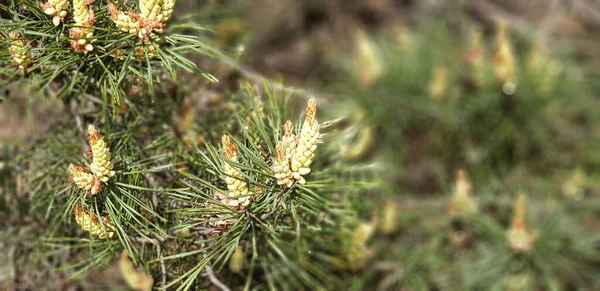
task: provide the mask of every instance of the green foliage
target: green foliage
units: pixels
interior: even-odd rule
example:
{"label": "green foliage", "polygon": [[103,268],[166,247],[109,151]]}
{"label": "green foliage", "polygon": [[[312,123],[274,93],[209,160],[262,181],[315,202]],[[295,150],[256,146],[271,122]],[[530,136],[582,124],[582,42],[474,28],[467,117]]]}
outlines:
{"label": "green foliage", "polygon": [[[469,64],[468,57],[473,49],[466,40],[449,38],[449,32],[442,24],[427,25],[413,32],[404,30],[395,38],[383,38],[377,41],[359,36],[357,46],[370,47],[371,53],[359,48],[348,67],[354,79],[342,81],[337,90],[355,100],[358,107],[366,112],[366,123],[374,126],[380,137],[380,146],[398,169],[425,161],[441,165],[443,172],[460,167],[465,167],[482,178],[507,174],[511,169],[524,166],[535,172],[544,173],[556,167],[593,167],[597,160],[589,158],[585,150],[598,140],[594,133],[597,116],[592,108],[598,105],[580,71],[565,58],[555,57],[541,48],[526,45],[512,48],[515,55],[515,81],[497,81],[494,75],[495,43],[482,40],[480,68]],[[444,175],[436,174],[439,183],[445,179]],[[377,57],[369,61],[369,53]],[[533,65],[533,57],[539,60]]]}
{"label": "green foliage", "polygon": [[[126,96],[130,96],[133,88],[152,99],[167,94],[166,81],[177,82],[177,71],[183,70],[191,73],[203,75],[210,80],[215,80],[210,74],[204,72],[193,62],[185,57],[191,53],[197,53],[208,56],[218,55],[218,51],[211,48],[211,44],[208,38],[184,33],[204,30],[203,26],[189,22],[189,17],[181,17],[181,22],[173,18],[162,33],[153,32],[147,41],[140,41],[136,36],[120,31],[110,18],[106,1],[96,1],[91,6],[95,12],[94,50],[88,53],[77,52],[70,46],[73,39],[69,35],[69,29],[77,26],[73,23],[70,15],[65,18],[65,22],[55,26],[52,21],[52,17],[42,13],[38,1],[30,0],[20,1],[10,0],[7,5],[0,4],[0,10],[3,14],[0,24],[0,45],[5,49],[11,45],[10,33],[18,33],[17,39],[27,42],[26,48],[31,54],[31,63],[24,71],[15,65],[10,54],[1,54],[0,59],[0,87],[5,87],[14,82],[27,80],[28,84],[32,85],[41,93],[48,92],[61,98],[76,98],[80,100],[94,98],[109,106],[122,103]],[[124,9],[133,9],[137,7],[137,1],[120,1],[119,6]]]}
{"label": "green foliage", "polygon": [[[595,110],[598,102],[582,73],[567,55],[557,56],[525,41],[510,44],[515,54],[515,78],[501,83],[497,78],[494,45],[481,45],[482,66],[478,67],[468,62],[474,49],[462,38],[451,38],[444,25],[430,24],[411,31],[402,30],[394,37],[369,38],[358,33],[356,53],[344,65],[350,79],[341,79],[333,86],[342,101],[352,100],[353,105],[345,105],[341,111],[361,116],[355,125],[363,130],[373,127],[377,134],[373,138],[380,159],[394,174],[387,177],[396,191],[407,195],[372,197],[370,202],[381,206],[396,200],[395,233],[374,236],[372,246],[377,252],[370,271],[355,278],[354,284],[387,290],[407,288],[421,290],[450,287],[463,290],[554,290],[573,289],[592,290],[598,288],[598,239],[591,229],[597,229],[597,181],[591,174],[598,165],[593,153],[598,141],[595,126],[598,122]],[[527,227],[530,235],[539,234],[530,251],[511,250],[509,235],[513,213],[511,204],[519,192],[529,197]],[[468,187],[478,210],[476,214],[452,216],[450,197],[446,194],[457,192],[459,181],[450,178],[456,169],[465,169],[474,182]],[[352,201],[356,209],[364,207],[363,201]],[[375,213],[382,215],[382,207],[376,208]]]}

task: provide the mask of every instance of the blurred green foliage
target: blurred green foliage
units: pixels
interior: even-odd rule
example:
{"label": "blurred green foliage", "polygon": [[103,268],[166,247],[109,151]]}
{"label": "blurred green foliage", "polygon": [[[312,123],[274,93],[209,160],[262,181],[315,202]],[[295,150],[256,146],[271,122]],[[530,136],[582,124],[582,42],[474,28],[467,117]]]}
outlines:
{"label": "blurred green foliage", "polygon": [[[429,290],[449,287],[462,290],[561,290],[570,289],[593,290],[600,287],[598,220],[598,152],[598,98],[585,74],[567,54],[549,51],[542,38],[535,40],[517,39],[499,24],[493,35],[488,36],[470,29],[458,36],[441,23],[428,23],[414,29],[400,28],[395,33],[375,36],[361,31],[357,32],[355,51],[344,62],[345,73],[332,87],[342,99],[354,101],[338,110],[350,116],[360,115],[356,132],[374,130],[371,153],[388,169],[386,195],[372,198],[375,212],[384,217],[392,211],[397,231],[373,238],[373,248],[377,253],[370,268],[355,279],[369,288],[390,290],[405,289]],[[510,207],[522,192],[528,201],[519,211]],[[518,211],[531,212],[515,222]],[[362,144],[357,134],[353,145]],[[354,205],[363,210],[365,202]]]}

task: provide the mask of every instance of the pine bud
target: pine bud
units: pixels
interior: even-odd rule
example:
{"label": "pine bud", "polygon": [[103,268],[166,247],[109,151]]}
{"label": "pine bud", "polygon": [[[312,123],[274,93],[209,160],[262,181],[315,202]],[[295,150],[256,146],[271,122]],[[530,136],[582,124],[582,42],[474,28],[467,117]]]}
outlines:
{"label": "pine bud", "polygon": [[500,21],[497,25],[496,46],[496,50],[492,60],[497,81],[503,84],[508,82],[515,83],[515,63],[514,58],[511,47],[511,43],[507,31],[505,22]]}
{"label": "pine bud", "polygon": [[290,164],[292,156],[295,151],[296,147],[296,137],[293,133],[293,127],[292,122],[288,120],[284,125],[284,134],[281,141],[276,145],[276,149],[277,155],[274,159],[271,169],[272,169],[277,180],[277,185],[282,185],[286,187],[291,187],[294,181],[293,176],[293,172],[291,171]]}
{"label": "pine bud", "polygon": [[81,202],[77,202],[74,209],[74,213],[76,221],[81,227],[85,231],[87,231],[101,239],[110,239],[114,238],[115,234],[115,229],[111,222],[109,217],[100,216],[101,222],[95,214],[90,214],[88,209],[83,209]]}
{"label": "pine bud", "polygon": [[89,193],[94,194],[98,193],[100,189],[99,187],[99,183],[97,183],[97,179],[90,173],[86,171],[81,167],[70,164],[68,168],[69,172],[70,172],[69,181],[75,184],[81,189]]}
{"label": "pine bud", "polygon": [[71,45],[74,50],[86,54],[94,49],[92,43],[95,42],[94,35],[94,28],[92,25],[95,23],[94,12],[91,6],[87,7],[94,1],[86,0],[73,0],[73,17],[76,25],[81,27],[75,27],[70,29],[69,34],[72,40]]}
{"label": "pine bud", "polygon": [[377,50],[374,43],[370,40],[367,34],[363,30],[358,30],[356,37],[356,48],[355,69],[357,72],[359,85],[364,89],[370,88],[377,79],[383,74],[384,66],[378,51]]}
{"label": "pine bud", "polygon": [[277,179],[277,184],[287,187],[291,187],[293,183],[293,173],[290,169],[290,163],[289,156],[286,155],[286,150],[283,143],[281,142],[276,145],[276,149],[277,155],[274,159],[271,169],[273,170],[275,178]]}
{"label": "pine bud", "polygon": [[46,2],[40,2],[39,5],[43,12],[48,15],[53,17],[53,25],[58,26],[62,22],[64,22],[64,18],[68,15],[69,0],[49,0]]}
{"label": "pine bud", "polygon": [[396,202],[392,200],[387,200],[385,204],[383,211],[382,220],[380,227],[381,232],[385,234],[390,234],[394,232],[398,227],[397,219],[398,215],[398,206]]}
{"label": "pine bud", "polygon": [[482,44],[482,35],[480,31],[472,31],[471,37],[470,46],[464,57],[466,63],[470,71],[469,78],[475,88],[482,88],[484,85],[485,72],[484,71],[484,56],[485,52],[484,48]]}
{"label": "pine bud", "polygon": [[92,8],[87,6],[92,3],[87,2],[90,0],[73,0],[73,18],[74,22],[78,25],[82,25],[89,24],[88,22],[93,19],[92,14],[93,16],[93,10],[90,9]]}
{"label": "pine bud", "polygon": [[8,36],[10,43],[8,49],[11,55],[13,63],[15,63],[22,70],[24,70],[31,64],[32,60],[30,49],[26,40],[18,39],[20,35],[16,32],[11,32]]}
{"label": "pine bud", "polygon": [[526,229],[526,198],[522,193],[515,202],[513,208],[513,216],[511,219],[511,224],[507,234],[507,238],[509,246],[513,251],[518,252],[527,252],[531,250],[536,240],[537,240],[538,235],[537,231],[531,232]]}
{"label": "pine bud", "polygon": [[465,60],[468,65],[474,67],[479,67],[483,66],[484,51],[484,47],[482,45],[482,35],[480,31],[473,31],[471,34],[470,45],[469,49],[465,55]]}
{"label": "pine bud", "polygon": [[314,155],[320,136],[319,132],[320,126],[316,119],[316,103],[314,99],[310,99],[306,110],[305,119],[300,133],[298,137],[297,146],[292,157],[291,164],[291,168],[293,172],[293,176],[300,184],[304,184],[306,182],[303,176],[307,175],[311,171],[310,166],[314,159]]}
{"label": "pine bud", "polygon": [[120,11],[114,3],[109,2],[107,7],[111,17],[111,19],[120,30],[134,35],[137,35],[140,28],[140,24],[138,20],[139,14],[128,12],[127,13]]}
{"label": "pine bud", "polygon": [[471,195],[471,190],[472,186],[470,181],[463,169],[457,171],[455,188],[449,203],[448,211],[451,216],[466,217],[471,216],[477,212],[477,207],[476,203]]}
{"label": "pine bud", "polygon": [[351,237],[348,248],[345,255],[346,259],[346,265],[343,267],[353,270],[358,270],[364,267],[373,255],[373,250],[366,245],[374,234],[378,223],[376,219],[371,220],[373,221],[365,222],[360,222],[354,231]]}
{"label": "pine bud", "polygon": [[161,9],[162,7],[162,18],[161,20],[163,23],[168,21],[171,17],[172,16],[175,4],[175,0],[162,0]]}
{"label": "pine bud", "polygon": [[232,273],[237,274],[241,272],[243,268],[244,264],[244,258],[245,260],[243,248],[240,246],[238,246],[233,254],[230,259],[229,264],[229,268]]}
{"label": "pine bud", "polygon": [[537,37],[534,42],[527,61],[527,68],[529,72],[534,73],[538,73],[544,69],[548,62],[548,56],[545,41],[545,39],[541,37]]}
{"label": "pine bud", "polygon": [[584,187],[586,183],[586,173],[581,168],[577,168],[571,175],[561,186],[562,192],[565,197],[571,200],[582,200],[585,195],[584,191]]}
{"label": "pine bud", "polygon": [[126,250],[125,250],[120,254],[120,259],[119,268],[122,276],[125,280],[130,288],[134,290],[143,291],[148,291],[152,290],[153,282],[152,276],[146,273],[137,271],[133,263],[130,259]]}
{"label": "pine bud", "polygon": [[242,174],[237,169],[230,165],[228,161],[237,162],[238,160],[238,155],[236,146],[231,141],[228,135],[223,135],[222,140],[222,149],[225,159],[228,160],[223,163],[223,170],[226,175],[225,180],[228,190],[226,199],[222,199],[222,202],[227,205],[236,209],[246,207],[250,204],[251,196],[249,196],[249,189]]}
{"label": "pine bud", "polygon": [[88,128],[88,140],[92,150],[93,160],[90,166],[91,171],[95,175],[103,182],[107,182],[110,177],[114,176],[115,172],[112,170],[114,166],[110,160],[111,158],[110,149],[109,149],[100,132],[91,124]]}
{"label": "pine bud", "polygon": [[147,42],[142,45],[136,47],[134,50],[136,57],[140,58],[144,58],[146,54],[147,55],[157,55],[156,49],[152,43],[148,42]]}
{"label": "pine bud", "polygon": [[153,21],[161,21],[162,15],[161,13],[162,9],[161,2],[162,4],[163,0],[140,0],[139,3],[139,8],[142,16],[143,16],[147,19]]}
{"label": "pine bud", "polygon": [[448,84],[448,70],[444,67],[438,67],[433,70],[433,73],[428,85],[428,90],[429,96],[432,100],[437,101],[441,100],[445,96],[447,92]]}

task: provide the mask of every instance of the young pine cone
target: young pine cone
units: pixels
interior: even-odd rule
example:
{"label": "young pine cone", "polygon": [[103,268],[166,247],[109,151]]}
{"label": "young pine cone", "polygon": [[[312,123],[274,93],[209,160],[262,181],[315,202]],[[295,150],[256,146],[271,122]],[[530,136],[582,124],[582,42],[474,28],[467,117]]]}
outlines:
{"label": "young pine cone", "polygon": [[[250,204],[251,196],[248,196],[249,192],[248,186],[244,179],[244,177],[237,169],[230,165],[227,160],[223,165],[224,172],[227,176],[225,180],[228,190],[226,199],[221,200],[231,207],[239,208],[237,207],[246,207]],[[224,158],[230,161],[237,162],[238,160],[238,155],[236,146],[231,141],[228,135],[224,135],[222,139]]]}
{"label": "young pine cone", "polygon": [[111,158],[110,149],[109,149],[100,132],[91,124],[88,128],[88,140],[92,150],[92,154],[93,158],[90,168],[91,172],[99,178],[103,182],[107,182],[109,178],[115,175],[115,171],[112,170],[114,166],[110,160]]}
{"label": "young pine cone", "polygon": [[81,167],[70,164],[68,169],[70,173],[69,180],[70,181],[75,184],[81,189],[93,195],[101,191],[99,179],[90,173],[86,171]]}
{"label": "young pine cone", "polygon": [[499,83],[503,84],[507,82],[515,82],[515,62],[511,47],[511,43],[508,34],[505,23],[499,22],[497,26],[497,39],[496,50],[492,60],[494,70],[496,79]]}
{"label": "young pine cone", "polygon": [[108,1],[108,8],[110,15],[111,19],[120,30],[124,32],[127,32],[134,35],[138,34],[139,27],[139,23],[137,19],[131,15],[133,13],[127,13],[120,11],[114,3]]}
{"label": "young pine cone", "polygon": [[88,7],[90,0],[73,0],[73,18],[77,27],[70,28],[70,37],[72,38],[71,45],[74,50],[86,54],[94,49],[91,43],[95,42],[94,35],[94,27],[92,26],[95,22],[94,13],[91,7]]}
{"label": "young pine cone", "polygon": [[140,0],[139,4],[141,15],[145,17],[147,20],[154,21],[158,21],[164,23],[172,16],[175,3],[175,0]]}
{"label": "young pine cone", "polygon": [[311,171],[310,166],[314,159],[314,153],[318,144],[320,136],[319,132],[320,126],[316,118],[316,103],[314,99],[309,99],[306,111],[305,120],[301,129],[301,131],[298,137],[297,146],[291,160],[291,168],[293,172],[294,179],[298,180],[298,183],[303,184],[306,182],[303,176],[307,175]]}
{"label": "young pine cone", "polygon": [[529,252],[533,247],[539,235],[538,231],[531,231],[527,229],[526,222],[526,198],[522,193],[515,202],[513,208],[513,216],[511,219],[511,223],[507,235],[508,244],[511,250],[515,252]]}
{"label": "young pine cone", "polygon": [[171,17],[172,16],[175,4],[175,0],[163,0],[161,5],[162,13],[162,17],[161,21],[164,23],[168,21]]}
{"label": "young pine cone", "polygon": [[456,182],[454,190],[449,202],[448,208],[448,212],[451,216],[462,217],[469,217],[477,213],[478,209],[477,204],[471,193],[472,185],[468,176],[465,171],[461,169],[456,174]]}
{"label": "young pine cone", "polygon": [[8,50],[12,57],[13,62],[18,65],[20,69],[25,70],[30,64],[32,60],[31,53],[26,41],[19,38],[19,34],[15,32],[11,32],[8,37],[10,40],[10,44]]}
{"label": "young pine cone", "polygon": [[296,139],[296,135],[293,134],[293,127],[292,122],[288,120],[284,125],[284,134],[281,141],[276,145],[277,156],[274,158],[273,163],[271,168],[277,180],[277,185],[284,185],[287,187],[291,187],[294,181],[290,163],[297,144]]}
{"label": "young pine cone", "polygon": [[40,7],[44,13],[50,16],[53,16],[53,25],[58,26],[62,22],[64,22],[64,18],[68,15],[69,0],[49,0],[46,2],[40,2]]}
{"label": "young pine cone", "polygon": [[102,221],[100,222],[95,214],[90,214],[88,210],[83,208],[80,202],[75,205],[74,213],[76,221],[81,227],[84,231],[88,231],[93,235],[101,239],[110,239],[114,238],[115,234],[115,229],[111,222],[110,223],[110,218],[101,216],[100,218]]}
{"label": "young pine cone", "polygon": [[285,185],[285,187],[291,187],[294,181],[293,178],[293,173],[290,168],[290,162],[289,158],[286,154],[284,146],[282,142],[279,142],[276,147],[277,155],[274,159],[271,168],[274,173],[274,175],[277,180],[277,185]]}
{"label": "young pine cone", "polygon": [[140,12],[146,19],[154,21],[160,21],[159,17],[162,18],[162,13],[161,15],[162,8],[161,4],[162,0],[140,0],[139,3]]}

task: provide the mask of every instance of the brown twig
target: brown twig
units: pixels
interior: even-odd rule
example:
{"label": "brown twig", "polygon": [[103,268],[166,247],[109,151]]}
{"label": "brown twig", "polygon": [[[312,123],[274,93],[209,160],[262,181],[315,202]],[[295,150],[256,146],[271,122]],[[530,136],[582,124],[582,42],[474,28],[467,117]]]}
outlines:
{"label": "brown twig", "polygon": [[212,269],[209,265],[206,265],[205,267],[205,271],[211,283],[216,287],[222,291],[230,291],[231,289],[219,280],[214,273]]}
{"label": "brown twig", "polygon": [[258,73],[243,65],[237,62],[231,58],[227,56],[222,54],[218,54],[218,59],[222,62],[238,71],[247,79],[256,84],[261,85],[265,85],[275,90],[280,90],[289,92],[301,97],[305,98],[307,100],[313,98],[317,100],[320,106],[325,106],[330,105],[331,98],[327,98],[323,96],[319,96],[314,92],[308,90],[285,85],[280,83],[274,82]]}
{"label": "brown twig", "polygon": [[162,280],[162,286],[166,286],[167,277],[167,273],[165,260],[162,259],[162,252],[160,244],[156,246],[158,247],[157,248],[158,252],[161,259],[160,262],[161,266]]}

